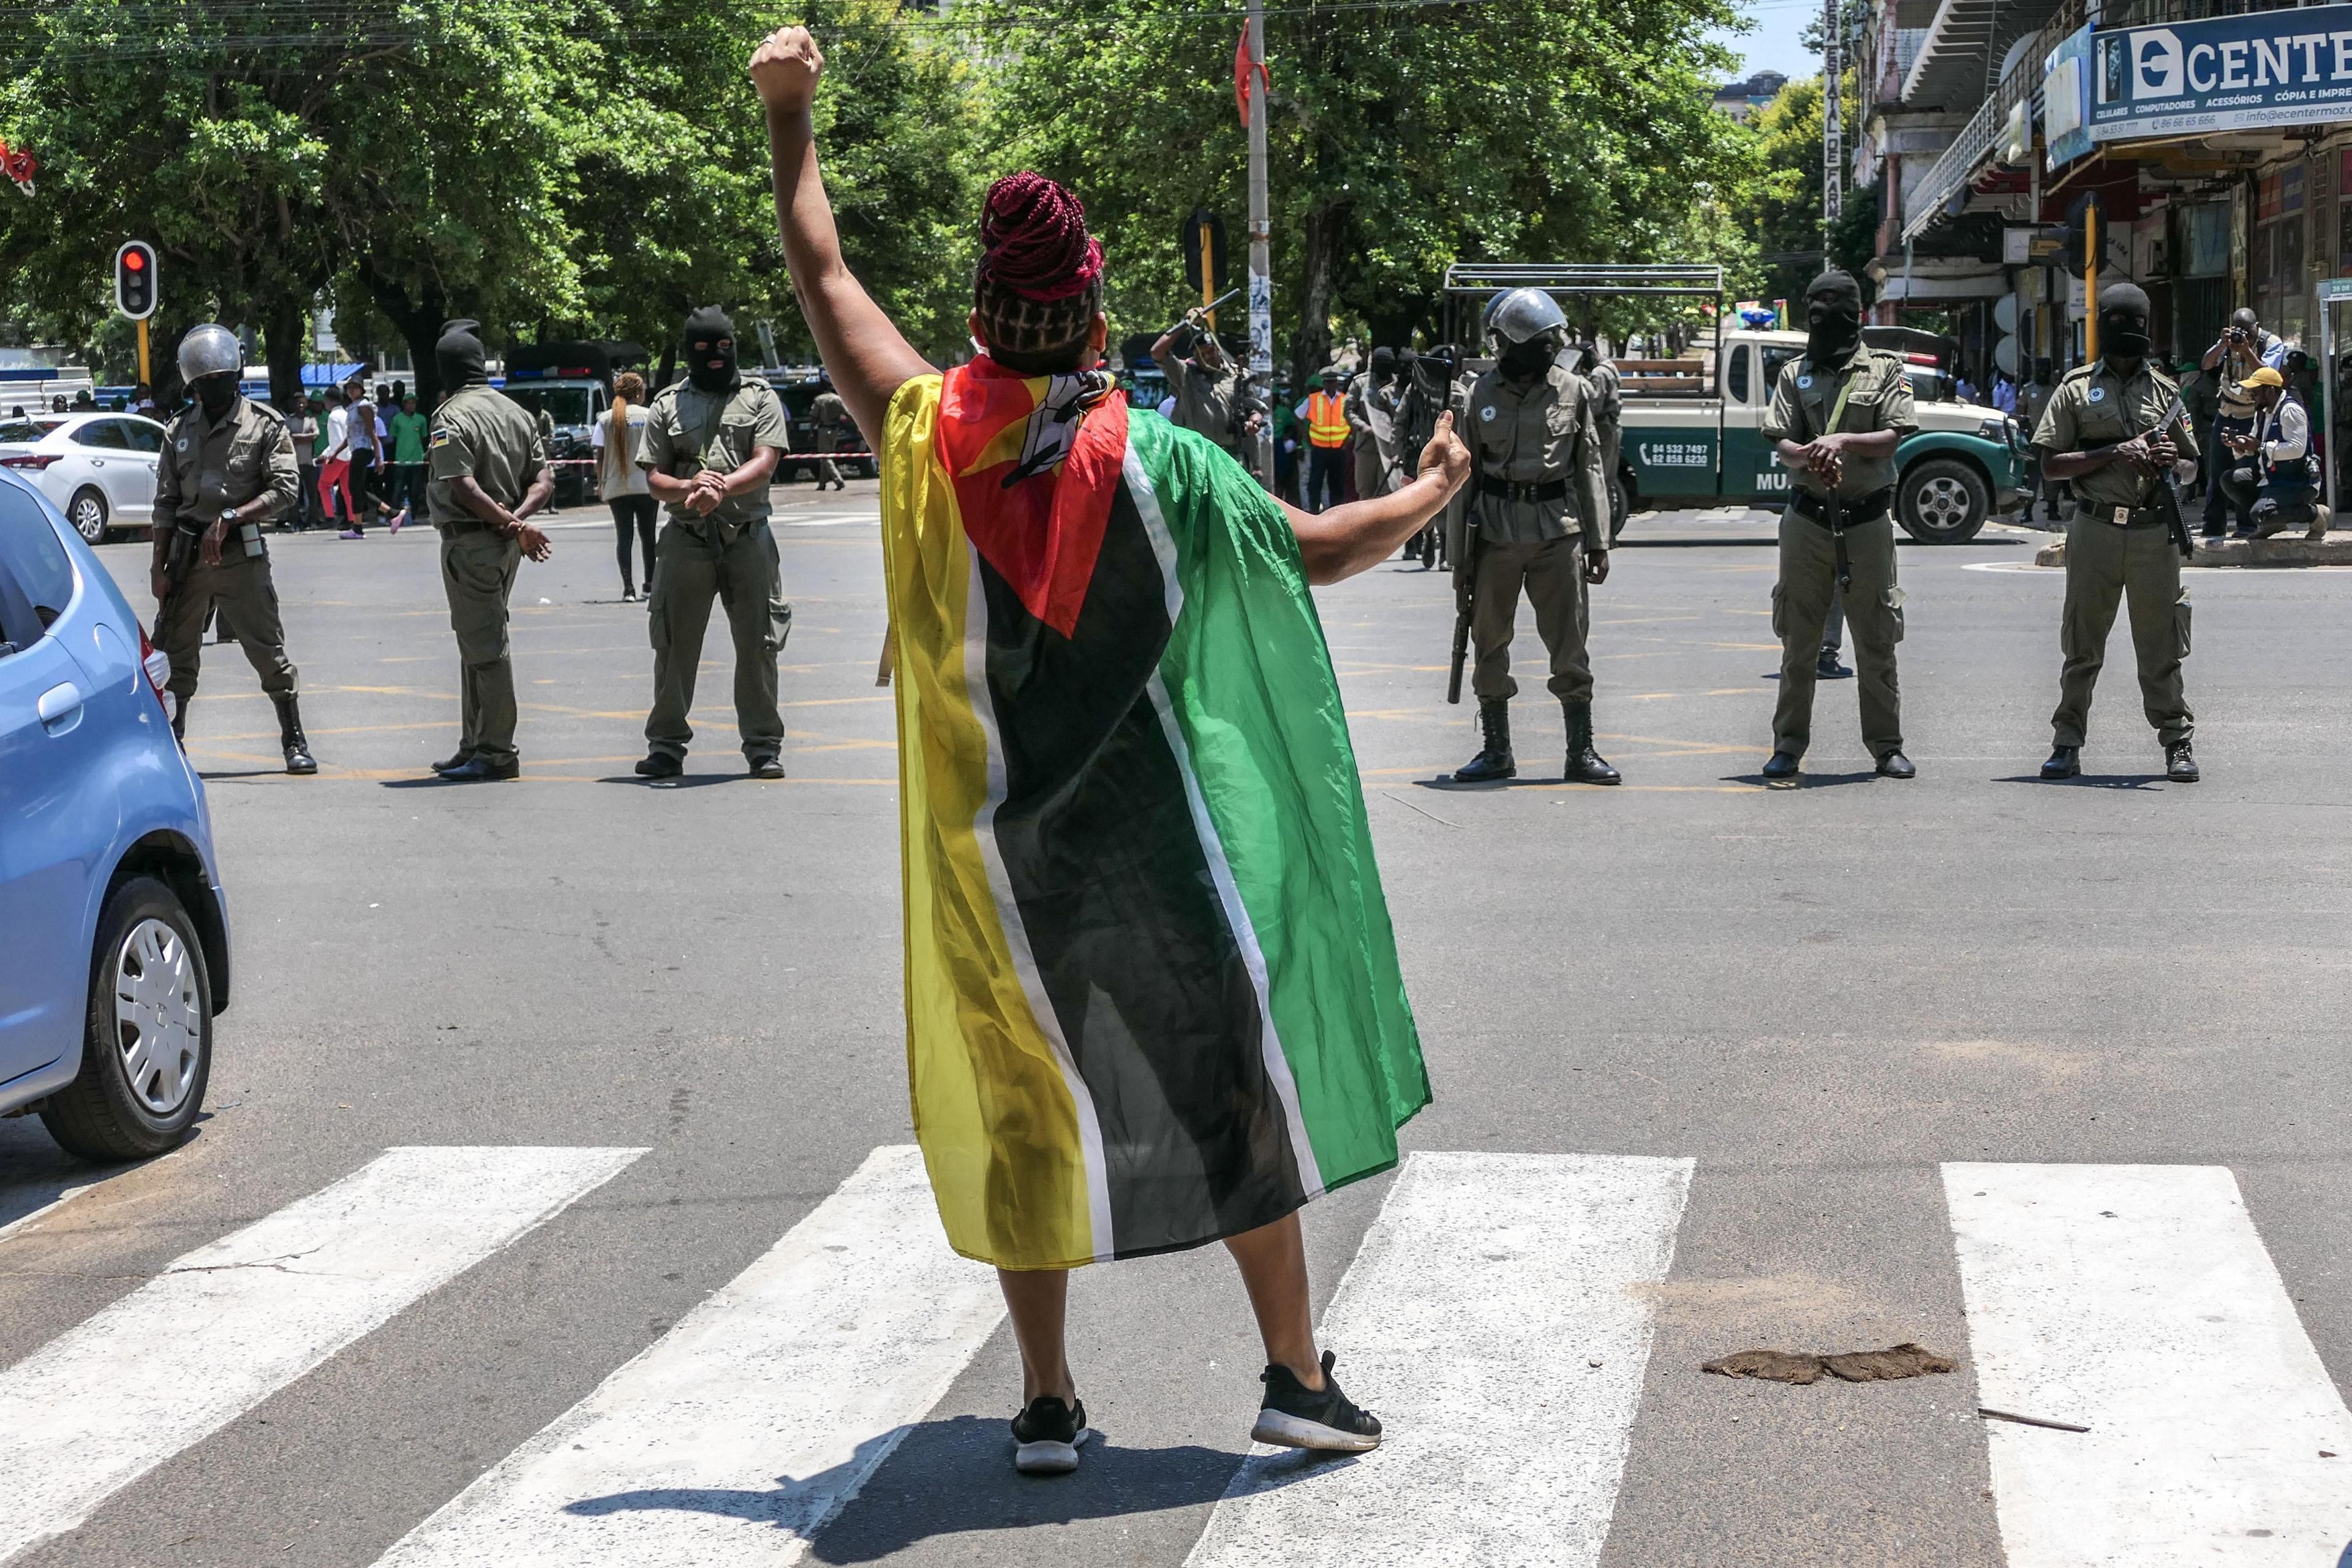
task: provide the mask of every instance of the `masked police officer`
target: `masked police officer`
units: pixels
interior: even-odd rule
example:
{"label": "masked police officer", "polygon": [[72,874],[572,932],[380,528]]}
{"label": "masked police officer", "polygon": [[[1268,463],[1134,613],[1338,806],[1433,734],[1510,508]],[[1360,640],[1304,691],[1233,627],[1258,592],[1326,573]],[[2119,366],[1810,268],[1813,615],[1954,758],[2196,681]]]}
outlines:
{"label": "masked police officer", "polygon": [[158,601],[154,642],[171,661],[167,687],[175,699],[172,729],[184,739],[188,705],[197,689],[203,631],[209,611],[218,608],[277,709],[287,773],[315,774],[299,712],[298,671],[286,652],[280,616],[261,525],[294,506],[299,480],[296,453],[280,417],[241,395],[242,346],[226,327],[207,323],[193,329],[179,344],[178,363],[193,403],[171,422],[158,469],[153,513],[153,589]]}
{"label": "masked police officer", "polygon": [[552,554],[546,534],[528,520],[550,502],[555,484],[537,422],[528,411],[488,384],[478,321],[448,321],[435,348],[443,397],[429,421],[426,510],[440,537],[442,576],[461,662],[461,738],[457,752],[434,768],[446,781],[466,783],[514,779],[520,770],[515,738],[518,716],[509,633],[509,603],[522,558],[543,563]]}
{"label": "masked police officer", "polygon": [[664,389],[651,405],[643,458],[653,494],[667,505],[649,616],[655,659],[655,700],[645,728],[650,752],[635,767],[642,777],[665,778],[679,775],[693,731],[688,720],[713,598],[725,605],[735,653],[734,697],[740,742],[751,776],[781,779],[784,731],[778,700],[777,658],[781,644],[780,554],[770,526],[769,485],[780,454],[789,448],[788,422],[778,397],[762,379],[740,374],[732,321],[715,306],[690,314],[681,335],[686,380]]}
{"label": "masked police officer", "polygon": [[2053,718],[2053,751],[2040,771],[2042,779],[2062,780],[2078,775],[2089,708],[2120,600],[2127,599],[2144,710],[2165,751],[2167,778],[2179,783],[2197,782],[2192,715],[2185,699],[2182,665],[2189,647],[2190,608],[2181,583],[2182,562],[2169,529],[2177,504],[2162,493],[2176,465],[2199,454],[2185,416],[2163,426],[2177,384],[2150,361],[2149,300],[2140,288],[2123,282],[2101,289],[2098,303],[2099,362],[2070,371],[2053,395],[2033,437],[2051,479],[2070,481],[2077,505],[2066,536],[2061,696]]}
{"label": "masked police officer", "polygon": [[1609,528],[1612,542],[1624,525],[1628,504],[1621,476],[1622,393],[1622,374],[1611,360],[1601,355],[1597,337],[1588,329],[1579,345],[1580,359],[1576,368],[1593,391],[1596,428],[1601,441],[1603,469],[1610,502]]}
{"label": "masked police officer", "polygon": [[1594,751],[1588,588],[1604,582],[1609,571],[1609,510],[1590,387],[1556,361],[1568,335],[1566,320],[1556,301],[1542,290],[1527,287],[1500,295],[1486,313],[1498,360],[1468,390],[1465,435],[1476,472],[1470,540],[1454,570],[1472,573],[1473,634],[1483,748],[1453,775],[1457,782],[1476,783],[1516,776],[1507,707],[1517,689],[1508,657],[1523,584],[1550,658],[1549,690],[1562,702],[1569,733],[1564,777],[1570,782],[1616,785],[1622,776]]}
{"label": "masked police officer", "polygon": [[1832,268],[1806,289],[1807,351],[1782,367],[1761,429],[1795,480],[1779,527],[1779,580],[1774,592],[1773,624],[1784,653],[1773,725],[1773,752],[1762,773],[1771,782],[1794,781],[1810,741],[1811,705],[1822,659],[1824,624],[1843,585],[1843,606],[1853,629],[1864,739],[1882,776],[1909,780],[1916,771],[1903,752],[1895,647],[1904,634],[1891,512],[1896,447],[1916,426],[1913,395],[1902,360],[1862,344],[1860,287],[1849,274]]}

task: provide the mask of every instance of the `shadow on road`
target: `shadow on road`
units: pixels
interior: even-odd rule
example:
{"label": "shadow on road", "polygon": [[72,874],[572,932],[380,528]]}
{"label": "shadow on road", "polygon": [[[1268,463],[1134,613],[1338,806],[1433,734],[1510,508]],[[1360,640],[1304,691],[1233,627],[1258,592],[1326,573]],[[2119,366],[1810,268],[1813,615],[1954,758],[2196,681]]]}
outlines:
{"label": "shadow on road", "polygon": [[2054,788],[2075,788],[2082,787],[2123,790],[2143,790],[2169,783],[2163,773],[2106,775],[2084,773],[2065,780],[2045,780],[2035,774],[1997,777],[1990,782],[2009,784],[2028,784]]}
{"label": "shadow on road", "polygon": [[1828,787],[1873,783],[1880,777],[1874,769],[1845,773],[1821,773],[1801,772],[1794,781],[1785,783],[1765,779],[1760,773],[1723,776],[1720,782],[1783,790],[1797,788]]}
{"label": "shadow on road", "polygon": [[[845,1464],[798,1480],[782,1475],[772,1489],[651,1489],[586,1499],[567,1505],[565,1512],[593,1517],[640,1510],[681,1510],[774,1526],[814,1542],[812,1555],[826,1563],[866,1563],[888,1558],[928,1538],[1131,1515],[1213,1503],[1222,1498],[1243,1460],[1234,1453],[1194,1446],[1151,1449],[1119,1447],[1097,1432],[1076,1475],[1024,1479],[1010,1469],[1011,1443],[1003,1422],[963,1415],[916,1425],[867,1440]],[[1325,1458],[1264,1470],[1267,1490],[1292,1483],[1353,1459]],[[835,1515],[827,1512],[831,1500],[854,1489],[857,1494]],[[860,1489],[856,1480],[879,1460],[878,1468]]]}

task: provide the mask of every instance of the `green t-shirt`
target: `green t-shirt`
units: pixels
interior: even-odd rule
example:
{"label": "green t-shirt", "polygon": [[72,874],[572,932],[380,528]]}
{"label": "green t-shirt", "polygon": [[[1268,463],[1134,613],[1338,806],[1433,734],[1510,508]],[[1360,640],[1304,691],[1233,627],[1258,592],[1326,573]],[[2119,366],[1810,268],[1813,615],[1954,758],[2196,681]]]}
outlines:
{"label": "green t-shirt", "polygon": [[427,459],[425,440],[428,426],[425,416],[419,413],[402,412],[394,415],[388,422],[394,447],[393,461],[396,464],[424,464]]}

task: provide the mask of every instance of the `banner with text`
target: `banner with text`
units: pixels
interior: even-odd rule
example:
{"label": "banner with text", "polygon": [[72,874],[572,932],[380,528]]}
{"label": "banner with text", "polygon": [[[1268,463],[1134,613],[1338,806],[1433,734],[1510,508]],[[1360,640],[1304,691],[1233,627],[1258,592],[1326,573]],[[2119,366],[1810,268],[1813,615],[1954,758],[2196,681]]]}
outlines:
{"label": "banner with text", "polygon": [[2088,131],[2100,142],[2274,126],[2308,126],[2352,119],[2352,3],[2210,18],[2206,20],[2099,31],[2095,36],[2095,88]]}

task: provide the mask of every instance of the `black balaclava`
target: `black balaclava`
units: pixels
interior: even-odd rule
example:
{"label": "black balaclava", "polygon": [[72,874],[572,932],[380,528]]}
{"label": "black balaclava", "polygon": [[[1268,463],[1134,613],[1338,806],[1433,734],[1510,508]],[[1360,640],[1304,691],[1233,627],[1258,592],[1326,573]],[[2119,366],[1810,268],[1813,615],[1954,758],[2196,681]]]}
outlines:
{"label": "black balaclava", "polygon": [[1396,353],[1390,347],[1375,347],[1370,356],[1370,370],[1374,384],[1383,384],[1394,379]]}
{"label": "black balaclava", "polygon": [[1547,373],[1554,363],[1561,346],[1559,332],[1556,330],[1538,333],[1524,342],[1514,343],[1506,340],[1497,357],[1497,368],[1506,379],[1515,382],[1528,382],[1538,378]]}
{"label": "black balaclava", "polygon": [[2146,292],[2132,283],[2116,283],[2099,291],[2099,345],[2102,357],[2120,362],[2145,360],[2153,344],[2149,332],[2150,303]]}
{"label": "black balaclava", "polygon": [[1862,299],[1858,283],[1849,273],[1834,268],[1825,271],[1808,285],[1804,295],[1808,332],[1807,359],[1815,364],[1840,366],[1852,357],[1860,342]]}
{"label": "black balaclava", "polygon": [[217,422],[228,413],[238,395],[239,375],[232,371],[199,376],[193,384],[192,389],[208,421]]}
{"label": "black balaclava", "polygon": [[488,383],[486,351],[478,336],[480,322],[467,318],[446,321],[434,350],[443,396],[472,384]]}
{"label": "black balaclava", "polygon": [[732,321],[717,305],[698,308],[686,319],[681,339],[681,351],[689,384],[702,393],[716,395],[730,391],[737,383],[737,359]]}

